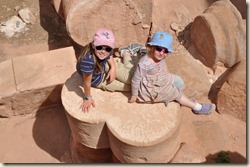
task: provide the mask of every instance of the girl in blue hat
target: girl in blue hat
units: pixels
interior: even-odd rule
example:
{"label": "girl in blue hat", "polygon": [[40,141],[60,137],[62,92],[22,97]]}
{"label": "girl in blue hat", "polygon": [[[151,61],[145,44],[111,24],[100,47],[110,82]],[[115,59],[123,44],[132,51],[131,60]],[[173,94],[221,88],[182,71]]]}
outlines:
{"label": "girl in blue hat", "polygon": [[172,52],[173,52],[172,45],[172,37],[169,33],[165,32],[157,32],[152,36],[152,41],[148,43],[150,47],[149,52],[145,56],[141,58],[138,64],[132,79],[132,95],[129,101],[131,103],[136,101],[141,102],[163,102],[167,105],[171,101],[177,101],[182,105],[191,108],[195,114],[209,114],[215,110],[215,104],[201,104],[194,101],[186,97],[183,93],[184,83],[181,77],[167,72],[166,69],[166,56]]}

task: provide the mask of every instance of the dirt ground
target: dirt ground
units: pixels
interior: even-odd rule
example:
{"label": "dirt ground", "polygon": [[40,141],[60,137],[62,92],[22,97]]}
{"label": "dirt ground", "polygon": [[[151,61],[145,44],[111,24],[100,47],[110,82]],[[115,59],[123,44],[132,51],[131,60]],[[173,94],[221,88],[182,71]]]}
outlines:
{"label": "dirt ground", "polygon": [[71,40],[68,35],[64,26],[64,22],[57,14],[50,0],[17,0],[0,0],[0,23],[6,22],[8,20],[13,16],[17,16],[19,10],[28,7],[35,16],[35,24],[28,24],[27,26],[28,30],[21,33],[15,34],[12,38],[8,38],[2,33],[0,33],[0,42],[1,46],[0,53],[0,62],[14,57],[31,54],[39,52],[51,50],[68,46],[72,45]]}
{"label": "dirt ground", "polygon": [[[17,116],[10,118],[0,118],[0,162],[5,162],[20,163],[24,162],[37,163],[48,163],[71,162],[70,155],[70,149],[69,145],[70,137],[70,131],[63,108],[61,105],[44,110],[39,110],[36,115]],[[69,37],[64,26],[64,22],[57,14],[50,0],[0,0],[0,24],[8,20],[13,16],[17,15],[19,10],[28,6],[36,17],[35,24],[27,24],[28,30],[22,33],[17,34],[11,38],[7,38],[3,33],[0,33],[0,62],[10,59],[14,57],[20,56],[61,48],[68,46],[75,45]],[[238,161],[245,162],[245,158],[241,159],[239,157]],[[233,143],[235,139],[234,138],[230,139]],[[194,120],[197,117],[192,116]],[[188,120],[186,124],[190,123]]]}

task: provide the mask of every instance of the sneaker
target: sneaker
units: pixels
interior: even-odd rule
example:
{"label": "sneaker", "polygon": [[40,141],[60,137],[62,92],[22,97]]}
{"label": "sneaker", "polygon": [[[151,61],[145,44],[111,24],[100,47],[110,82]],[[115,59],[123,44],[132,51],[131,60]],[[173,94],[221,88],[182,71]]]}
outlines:
{"label": "sneaker", "polygon": [[132,55],[131,56],[137,55],[134,53],[139,53],[141,49],[141,48],[145,48],[145,46],[143,44],[138,42],[133,42],[135,43],[130,43],[129,45],[119,48],[119,50],[118,50],[121,56],[122,56],[124,52],[128,52]]}
{"label": "sneaker", "polygon": [[140,48],[139,52],[138,52],[141,57],[146,55],[148,52],[147,48],[144,46]]}
{"label": "sneaker", "polygon": [[215,104],[211,103],[212,104],[202,104],[202,109],[200,111],[196,111],[192,110],[194,112],[192,113],[198,114],[207,115],[211,113],[213,110],[214,112],[216,107]]}

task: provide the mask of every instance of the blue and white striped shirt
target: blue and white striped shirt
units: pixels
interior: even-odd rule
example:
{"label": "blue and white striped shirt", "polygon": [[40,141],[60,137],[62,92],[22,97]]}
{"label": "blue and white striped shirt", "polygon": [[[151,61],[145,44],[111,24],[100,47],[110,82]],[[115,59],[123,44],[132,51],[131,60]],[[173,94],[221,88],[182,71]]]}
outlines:
{"label": "blue and white striped shirt", "polygon": [[86,56],[80,61],[78,61],[77,65],[77,69],[78,73],[82,75],[83,74],[91,74],[92,72],[93,76],[92,74],[91,86],[98,86],[101,82],[102,81],[105,74],[105,65],[110,58],[110,56],[109,56],[103,60],[99,60],[97,57],[97,61],[99,61],[102,69],[102,70],[101,74],[96,67],[95,69],[94,60],[94,58],[92,54],[90,54]]}

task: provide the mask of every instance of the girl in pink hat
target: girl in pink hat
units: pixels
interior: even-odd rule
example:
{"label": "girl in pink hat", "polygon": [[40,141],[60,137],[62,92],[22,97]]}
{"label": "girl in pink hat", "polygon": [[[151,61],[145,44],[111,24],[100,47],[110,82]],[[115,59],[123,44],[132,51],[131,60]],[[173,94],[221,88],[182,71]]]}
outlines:
{"label": "girl in pink hat", "polygon": [[[114,33],[110,30],[105,28],[101,28],[94,34],[93,42],[85,46],[82,51],[78,59],[76,67],[78,72],[83,78],[83,83],[84,93],[83,102],[80,107],[81,107],[83,112],[87,112],[90,110],[91,106],[95,107],[94,99],[91,95],[91,87],[94,87],[110,91],[131,91],[131,81],[133,73],[132,71],[135,61],[131,61],[132,59],[131,55],[140,50],[143,45],[138,43],[134,43],[126,47],[120,48],[119,51],[123,58],[123,62],[118,60],[114,61],[113,55],[115,43]],[[128,53],[129,50],[132,53]]]}
{"label": "girl in pink hat", "polygon": [[186,97],[183,93],[184,83],[181,77],[167,72],[166,69],[166,56],[173,52],[172,46],[172,37],[169,33],[165,32],[157,32],[152,36],[152,41],[148,43],[150,46],[150,50],[147,55],[140,59],[132,80],[132,95],[129,101],[131,103],[136,101],[141,102],[163,102],[167,105],[171,101],[176,101],[183,105],[188,107],[192,109],[195,114],[209,114],[215,110],[215,104],[212,103],[208,104],[201,104],[194,101]]}

